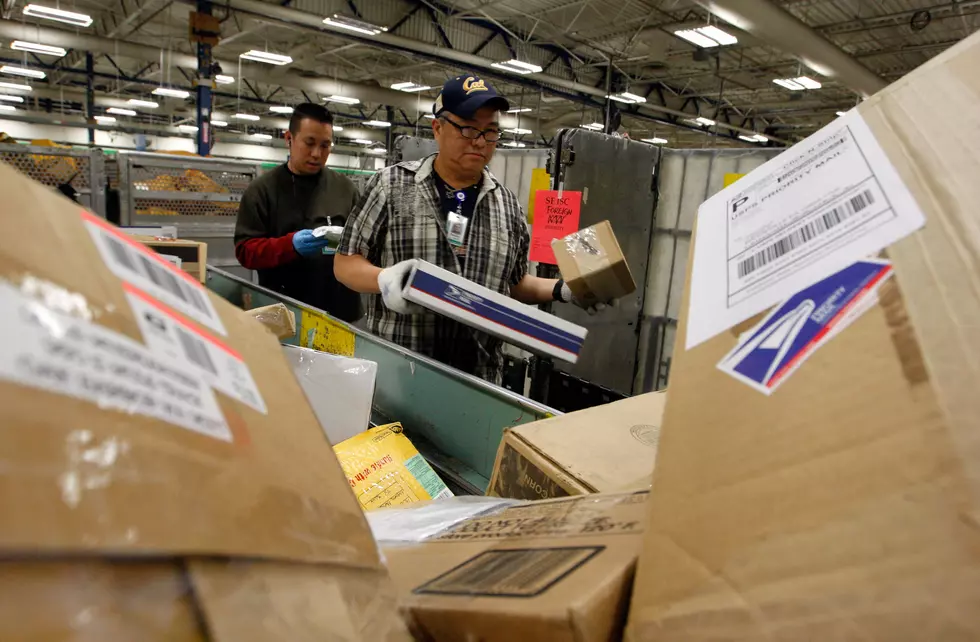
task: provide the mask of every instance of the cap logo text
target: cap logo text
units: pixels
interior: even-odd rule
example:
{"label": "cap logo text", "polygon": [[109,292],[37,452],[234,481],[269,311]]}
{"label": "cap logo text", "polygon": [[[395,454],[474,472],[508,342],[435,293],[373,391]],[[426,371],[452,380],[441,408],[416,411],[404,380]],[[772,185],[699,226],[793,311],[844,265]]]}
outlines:
{"label": "cap logo text", "polygon": [[484,80],[473,77],[467,77],[462,84],[463,91],[468,95],[476,91],[487,91],[488,89],[485,84]]}

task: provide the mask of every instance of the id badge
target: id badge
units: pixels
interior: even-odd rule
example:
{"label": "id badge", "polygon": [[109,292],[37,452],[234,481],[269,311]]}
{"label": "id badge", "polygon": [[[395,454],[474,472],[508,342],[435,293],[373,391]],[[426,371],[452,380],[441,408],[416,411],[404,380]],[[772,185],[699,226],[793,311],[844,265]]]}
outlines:
{"label": "id badge", "polygon": [[454,212],[447,213],[447,236],[450,243],[455,246],[462,246],[464,243],[469,219],[466,217]]}

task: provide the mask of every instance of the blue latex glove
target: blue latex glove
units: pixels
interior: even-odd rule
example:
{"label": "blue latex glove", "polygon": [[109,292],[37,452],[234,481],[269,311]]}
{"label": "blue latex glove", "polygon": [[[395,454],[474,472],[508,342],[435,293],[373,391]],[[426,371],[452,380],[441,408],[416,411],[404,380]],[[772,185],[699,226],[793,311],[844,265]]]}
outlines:
{"label": "blue latex glove", "polygon": [[309,257],[315,256],[321,253],[323,248],[330,242],[326,237],[319,238],[314,235],[312,230],[308,229],[297,231],[292,238],[292,243],[294,248],[300,256]]}

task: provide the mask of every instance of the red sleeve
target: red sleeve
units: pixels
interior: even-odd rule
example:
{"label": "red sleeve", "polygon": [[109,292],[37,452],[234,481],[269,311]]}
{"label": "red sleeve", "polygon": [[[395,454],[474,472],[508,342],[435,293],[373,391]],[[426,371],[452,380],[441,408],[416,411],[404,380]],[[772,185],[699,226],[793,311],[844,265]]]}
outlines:
{"label": "red sleeve", "polygon": [[296,232],[292,232],[284,236],[275,238],[251,238],[240,241],[235,248],[236,258],[242,266],[248,269],[265,269],[277,267],[295,260],[298,256],[292,244],[292,238]]}

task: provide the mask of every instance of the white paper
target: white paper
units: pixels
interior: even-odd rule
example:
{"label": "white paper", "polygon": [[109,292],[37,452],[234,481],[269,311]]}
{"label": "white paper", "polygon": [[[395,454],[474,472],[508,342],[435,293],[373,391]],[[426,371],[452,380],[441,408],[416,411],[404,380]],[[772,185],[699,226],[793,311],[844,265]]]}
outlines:
{"label": "white paper", "polygon": [[86,217],[86,226],[107,267],[120,279],[137,287],[190,318],[223,335],[227,333],[204,287],[150,249],[131,239],[125,234],[108,226],[105,222]]}
{"label": "white paper", "polygon": [[232,441],[232,433],[210,387],[192,370],[157,357],[143,345],[124,335],[88,321],[59,312],[25,295],[9,284],[0,281],[0,378],[24,385],[91,402],[101,408],[151,417],[224,441]]}
{"label": "white paper", "polygon": [[687,332],[686,349],[690,349],[860,259],[872,255],[921,227],[926,221],[923,213],[859,113],[853,110],[707,200],[699,208]]}
{"label": "white paper", "polygon": [[267,407],[249,370],[242,357],[222,342],[201,332],[132,286],[127,286],[126,293],[147,346],[155,355],[178,364],[183,368],[191,368],[214,388],[266,415]]}

